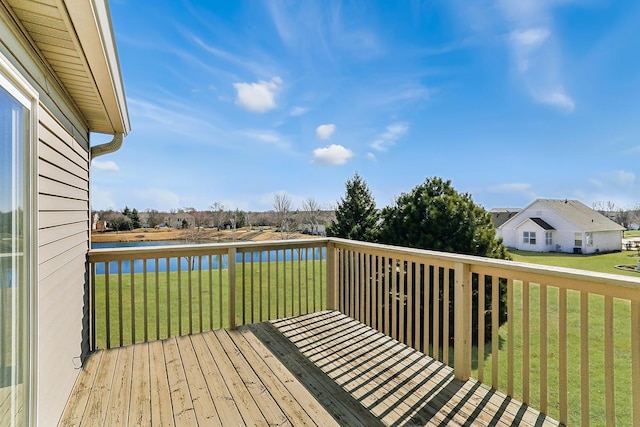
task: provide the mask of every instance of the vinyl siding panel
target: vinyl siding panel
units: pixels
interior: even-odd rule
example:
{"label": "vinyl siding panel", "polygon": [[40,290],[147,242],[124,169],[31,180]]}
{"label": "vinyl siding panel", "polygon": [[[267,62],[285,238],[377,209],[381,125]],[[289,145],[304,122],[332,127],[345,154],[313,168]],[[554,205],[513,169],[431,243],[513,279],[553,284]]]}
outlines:
{"label": "vinyl siding panel", "polygon": [[38,110],[38,262],[39,266],[38,311],[39,344],[38,349],[38,418],[40,422],[57,423],[76,380],[81,358],[87,349],[83,328],[86,323],[86,256],[89,246],[89,155],[83,147],[82,137],[69,133],[44,106]]}

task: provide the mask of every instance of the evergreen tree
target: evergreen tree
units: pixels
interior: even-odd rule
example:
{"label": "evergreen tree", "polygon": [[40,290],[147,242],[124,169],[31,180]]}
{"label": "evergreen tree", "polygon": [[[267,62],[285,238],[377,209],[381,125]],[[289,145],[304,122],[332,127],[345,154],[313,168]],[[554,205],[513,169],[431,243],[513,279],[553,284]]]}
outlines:
{"label": "evergreen tree", "polygon": [[383,209],[381,216],[383,220],[380,228],[379,241],[383,243],[415,248],[426,249],[503,259],[508,259],[507,251],[501,241],[496,240],[495,232],[490,213],[480,206],[475,204],[468,193],[458,193],[449,182],[437,177],[427,179],[422,185],[417,186],[409,193],[403,193],[396,201],[394,205]]}
{"label": "evergreen tree", "polygon": [[[437,177],[427,179],[422,185],[416,186],[411,192],[398,197],[394,205],[383,209],[379,238],[380,242],[394,245],[503,259],[509,259],[506,249],[500,240],[496,239],[494,228],[490,213],[480,206],[475,204],[468,193],[459,194],[452,186],[450,181],[445,181]],[[493,279],[487,276],[483,279],[475,273],[472,277],[472,291],[474,295],[472,306],[472,339],[475,344],[478,340],[478,325],[477,321],[478,305],[478,287],[482,279],[485,290],[484,306],[480,309],[485,313],[485,336],[488,341],[491,337],[491,314],[492,286],[499,286],[499,323],[503,324],[507,319],[507,307],[506,302],[507,288],[505,279]],[[443,300],[442,287],[449,285],[449,295],[454,295],[453,276],[444,270],[441,277],[439,301],[440,307],[440,338],[443,345]],[[454,304],[449,303],[449,344],[454,338]],[[429,271],[423,271],[421,276],[427,283],[421,285],[421,289],[435,290]],[[433,312],[434,297],[429,302],[429,312]]]}
{"label": "evergreen tree", "polygon": [[330,236],[362,241],[375,241],[379,217],[379,214],[372,194],[366,183],[357,172],[353,178],[346,181],[346,193],[344,198],[338,204],[336,211],[336,220],[331,223],[327,229],[327,235]]}
{"label": "evergreen tree", "polygon": [[132,229],[137,229],[142,227],[141,222],[138,211],[134,208],[130,213],[130,215],[128,216],[131,220],[131,225]]}

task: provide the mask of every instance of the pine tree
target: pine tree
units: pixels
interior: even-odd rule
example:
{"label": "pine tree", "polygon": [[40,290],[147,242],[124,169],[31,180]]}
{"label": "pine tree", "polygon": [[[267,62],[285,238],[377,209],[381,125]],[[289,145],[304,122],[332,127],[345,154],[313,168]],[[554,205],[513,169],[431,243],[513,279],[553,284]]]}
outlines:
{"label": "pine tree", "polygon": [[346,181],[346,193],[344,198],[338,204],[336,211],[336,220],[331,223],[327,229],[327,235],[330,236],[362,241],[375,241],[376,237],[379,217],[379,213],[376,207],[374,199],[371,192],[366,183],[357,172],[353,178]]}

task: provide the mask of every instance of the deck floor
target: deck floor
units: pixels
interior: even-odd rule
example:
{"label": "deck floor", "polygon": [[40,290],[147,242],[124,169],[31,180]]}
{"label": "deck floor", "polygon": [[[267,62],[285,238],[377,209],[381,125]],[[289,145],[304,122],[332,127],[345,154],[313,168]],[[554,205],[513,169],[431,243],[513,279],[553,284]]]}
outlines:
{"label": "deck floor", "polygon": [[325,426],[336,425],[359,426],[395,425],[425,426],[446,425],[559,425],[556,421],[473,380],[461,382],[454,379],[452,369],[338,312],[328,311],[242,327],[235,331],[221,330],[97,352],[89,357],[79,377],[60,422],[61,426],[96,425],[222,426],[237,425],[312,425]]}

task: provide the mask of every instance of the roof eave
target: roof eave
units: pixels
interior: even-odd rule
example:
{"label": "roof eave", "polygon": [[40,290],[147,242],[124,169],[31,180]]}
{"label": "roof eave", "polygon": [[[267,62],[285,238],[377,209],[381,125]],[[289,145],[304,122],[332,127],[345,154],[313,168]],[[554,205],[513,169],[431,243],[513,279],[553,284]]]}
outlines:
{"label": "roof eave", "polygon": [[106,0],[62,0],[80,43],[95,83],[110,121],[112,129],[89,129],[92,131],[104,133],[121,133],[125,135],[130,131],[130,123],[122,79],[108,5]]}

